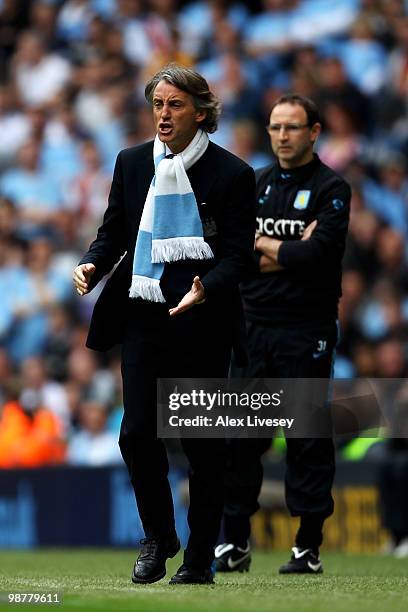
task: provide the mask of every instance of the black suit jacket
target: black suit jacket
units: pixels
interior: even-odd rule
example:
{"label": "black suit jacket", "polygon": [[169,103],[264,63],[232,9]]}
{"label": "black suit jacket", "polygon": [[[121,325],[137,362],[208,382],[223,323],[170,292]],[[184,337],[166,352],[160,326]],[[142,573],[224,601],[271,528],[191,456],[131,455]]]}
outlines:
{"label": "black suit jacket", "polygon": [[[187,172],[196,198],[204,230],[204,236],[214,252],[215,259],[197,263],[197,272],[205,288],[206,300],[214,309],[218,316],[225,318],[226,331],[230,330],[235,352],[243,358],[243,335],[244,325],[238,284],[251,269],[255,227],[255,183],[254,172],[246,163],[210,141],[207,151]],[[90,286],[90,290],[123,258],[107,282],[95,305],[87,340],[87,346],[95,350],[107,350],[117,343],[121,342],[129,301],[128,293],[131,281],[134,252],[138,229],[148,189],[154,174],[153,153],[153,141],[142,145],[121,151],[117,157],[109,199],[109,204],[95,240],[79,263],[93,263],[96,268]],[[178,264],[165,264],[164,276],[171,282],[171,276]]]}

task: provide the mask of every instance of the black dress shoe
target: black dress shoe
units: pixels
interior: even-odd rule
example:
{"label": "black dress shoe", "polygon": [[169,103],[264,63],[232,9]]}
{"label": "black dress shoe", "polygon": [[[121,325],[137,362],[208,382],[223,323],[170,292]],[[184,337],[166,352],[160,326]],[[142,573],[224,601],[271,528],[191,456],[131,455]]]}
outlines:
{"label": "black dress shoe", "polygon": [[165,541],[152,538],[146,538],[140,541],[141,547],[141,551],[135,563],[131,577],[133,582],[139,584],[146,584],[153,583],[163,578],[166,573],[166,567],[165,563],[167,559],[175,556],[180,549],[180,543],[177,537],[172,538],[174,539]]}
{"label": "black dress shoe", "polygon": [[200,570],[191,568],[183,564],[178,570],[176,574],[171,578],[169,584],[214,584],[213,575],[211,569],[206,569]]}

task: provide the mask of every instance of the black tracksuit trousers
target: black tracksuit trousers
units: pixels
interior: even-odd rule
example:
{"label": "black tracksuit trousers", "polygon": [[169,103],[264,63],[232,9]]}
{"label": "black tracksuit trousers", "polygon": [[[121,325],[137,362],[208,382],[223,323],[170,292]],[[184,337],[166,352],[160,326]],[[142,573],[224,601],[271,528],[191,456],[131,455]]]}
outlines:
{"label": "black tracksuit trousers", "polygon": [[[275,378],[331,378],[334,352],[337,341],[337,326],[334,322],[285,326],[267,326],[253,322],[248,322],[248,336],[250,363],[246,368],[237,368],[232,364],[232,377],[256,378],[260,377]],[[295,543],[302,548],[318,548],[322,540],[322,528],[324,519],[333,513],[333,502],[331,491],[335,470],[334,444],[330,437],[301,439],[287,436],[287,445],[285,486],[286,502],[291,515],[301,517],[301,524]],[[244,547],[250,534],[250,517],[259,507],[258,500],[263,474],[261,456],[270,447],[271,439],[236,439],[228,441],[224,515],[225,540]]]}

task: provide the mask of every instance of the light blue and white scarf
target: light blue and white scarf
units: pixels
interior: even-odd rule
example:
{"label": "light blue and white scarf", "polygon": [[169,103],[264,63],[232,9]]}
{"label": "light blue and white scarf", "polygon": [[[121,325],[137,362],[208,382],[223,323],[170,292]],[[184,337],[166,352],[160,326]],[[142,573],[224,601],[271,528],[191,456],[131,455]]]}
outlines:
{"label": "light blue and white scarf", "polygon": [[207,133],[199,129],[190,144],[180,153],[169,158],[165,156],[171,153],[156,135],[153,151],[155,171],[145,202],[137,237],[133,265],[132,283],[129,292],[131,298],[139,298],[152,302],[165,302],[160,286],[160,282],[165,262],[173,262],[186,259],[201,260],[213,258],[212,250],[204,240],[202,226],[195,197],[186,172],[206,151],[209,141]]}

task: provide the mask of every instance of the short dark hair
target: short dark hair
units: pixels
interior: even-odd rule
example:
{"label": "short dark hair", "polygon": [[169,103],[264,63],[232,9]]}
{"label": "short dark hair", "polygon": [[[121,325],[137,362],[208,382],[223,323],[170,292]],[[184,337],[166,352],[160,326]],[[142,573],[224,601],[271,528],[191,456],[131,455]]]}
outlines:
{"label": "short dark hair", "polygon": [[207,81],[200,74],[193,70],[172,62],[166,66],[154,75],[147,83],[145,89],[145,97],[148,102],[152,104],[155,89],[159,82],[163,80],[177,88],[191,95],[193,99],[193,104],[197,111],[206,111],[206,118],[199,124],[202,129],[209,133],[215,132],[218,126],[218,121],[221,111],[221,105],[218,99],[210,90]]}
{"label": "short dark hair", "polygon": [[296,94],[289,93],[281,96],[272,104],[271,113],[277,105],[286,103],[294,105],[298,105],[302,107],[305,111],[307,117],[308,125],[312,126],[316,123],[321,123],[320,113],[314,101],[307,97]]}

